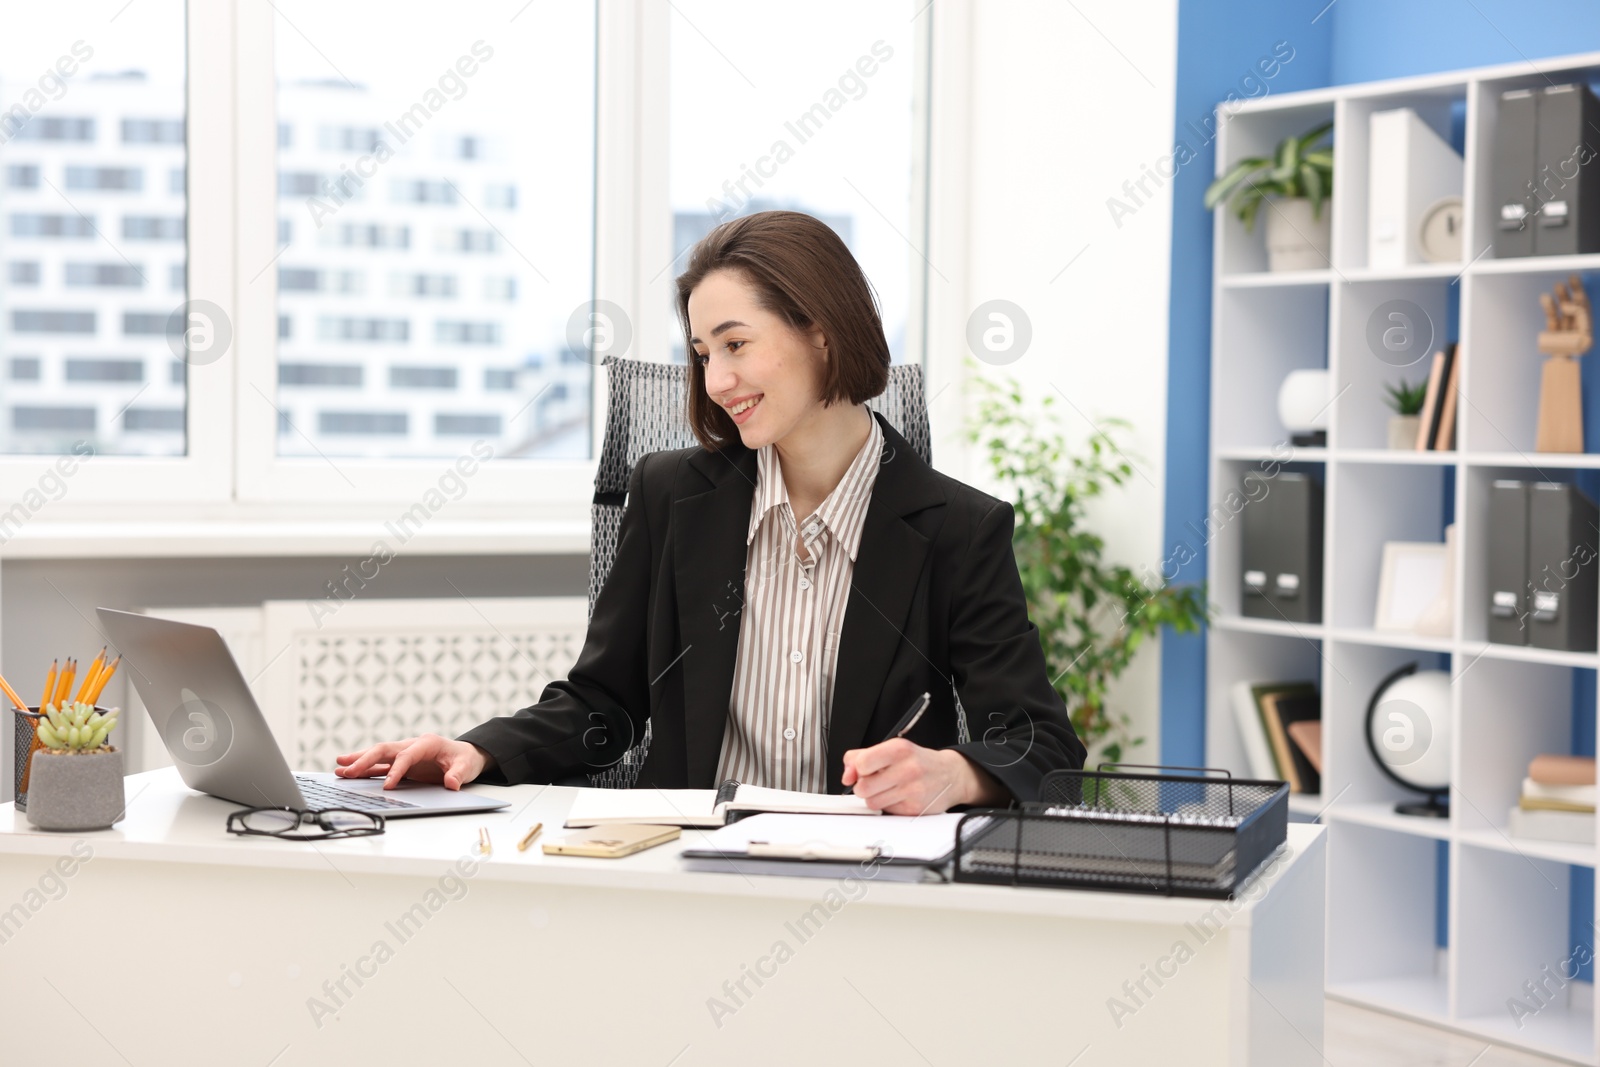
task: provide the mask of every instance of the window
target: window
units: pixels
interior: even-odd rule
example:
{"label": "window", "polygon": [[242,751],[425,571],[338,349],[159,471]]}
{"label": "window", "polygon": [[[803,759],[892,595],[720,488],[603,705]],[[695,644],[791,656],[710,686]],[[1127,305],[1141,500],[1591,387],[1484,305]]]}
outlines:
{"label": "window", "polygon": [[126,430],[133,432],[156,432],[181,433],[184,429],[184,411],[180,409],[130,408],[123,412],[123,425]]}
{"label": "window", "polygon": [[321,434],[340,435],[405,435],[408,431],[408,417],[405,413],[353,412],[319,412],[317,429]]}
{"label": "window", "polygon": [[135,337],[166,337],[171,329],[177,328],[170,315],[164,312],[130,312],[122,314],[122,332],[124,336]]}
{"label": "window", "polygon": [[409,338],[409,321],[404,319],[365,318],[353,317],[325,317],[318,319],[318,339],[326,341],[388,343],[405,343]]}
{"label": "window", "polygon": [[183,241],[185,237],[185,220],[182,216],[172,217],[150,216],[124,216],[122,222],[122,234],[125,239],[139,241]]}
{"label": "window", "polygon": [[14,109],[7,112],[0,122],[0,134],[8,135],[9,140],[22,142],[91,143],[95,141],[95,119],[89,118],[48,117],[42,116],[17,120]]}
{"label": "window", "polygon": [[14,261],[7,264],[7,280],[11,285],[22,286],[38,286],[41,281],[41,266],[39,262]]}
{"label": "window", "polygon": [[515,210],[517,206],[517,187],[512,184],[490,184],[485,187],[485,205],[490,208],[501,210]]}
{"label": "window", "polygon": [[154,119],[124,118],[121,122],[121,139],[124,144],[158,144],[181,145],[185,140],[184,122],[180,119]]}
{"label": "window", "polygon": [[495,437],[501,434],[501,417],[497,414],[475,414],[469,415],[440,413],[435,416],[435,434],[441,436],[470,436]]}
{"label": "window", "polygon": [[115,288],[141,288],[146,280],[143,267],[129,263],[89,263],[69,262],[65,264],[64,279],[66,287]]}
{"label": "window", "polygon": [[[585,459],[590,455],[592,366],[585,357],[563,361],[572,313],[592,302],[594,289],[596,5],[580,2],[529,8],[506,34],[505,15],[470,5],[408,8],[406,19],[391,18],[384,4],[274,0],[277,123],[296,132],[278,137],[279,309],[309,316],[296,337],[278,341],[279,367],[338,363],[357,371],[375,345],[404,355],[404,362],[372,364],[346,386],[351,402],[305,414],[276,444],[279,456],[408,459],[460,456],[463,435],[483,437],[501,458]],[[524,366],[536,353],[542,369],[491,377],[488,371]],[[450,313],[445,319],[415,313],[421,301]],[[310,388],[279,374],[279,394]],[[528,100],[561,100],[561,106],[529,110]],[[561,402],[547,401],[557,383],[568,385]],[[442,408],[445,402],[472,405],[466,413]],[[344,189],[323,181],[328,175],[344,175]],[[335,284],[337,270],[361,275]],[[383,20],[384,34],[371,33],[374,18]],[[307,29],[315,48],[292,27]]]}
{"label": "window", "polygon": [[457,371],[453,368],[447,367],[394,366],[389,369],[389,384],[391,388],[402,389],[439,389],[454,390],[457,385]]}
{"label": "window", "polygon": [[10,331],[19,334],[94,334],[96,330],[96,313],[91,311],[25,310],[13,310],[10,314]]}
{"label": "window", "polygon": [[69,358],[65,364],[65,377],[68,382],[143,382],[143,361],[124,359]]}
{"label": "window", "polygon": [[9,378],[14,381],[29,381],[36,382],[40,380],[41,362],[38,357],[12,357],[9,361]]}
{"label": "window", "polygon": [[49,407],[29,405],[17,405],[12,408],[11,428],[15,431],[60,431],[93,432],[97,426],[96,409],[91,407]]}
{"label": "window", "polygon": [[5,167],[6,187],[14,189],[35,189],[39,187],[39,166],[31,164],[12,164]]}
{"label": "window", "polygon": [[457,294],[457,281],[455,275],[443,274],[393,274],[391,278],[390,295],[400,297],[421,297],[454,298]]}
{"label": "window", "polygon": [[137,168],[121,167],[101,167],[68,165],[65,169],[65,186],[69,190],[137,192],[143,189],[143,171]]}
{"label": "window", "polygon": [[363,368],[358,364],[279,363],[279,386],[305,386],[347,388],[361,388],[363,381]]}
{"label": "window", "polygon": [[449,182],[405,179],[397,179],[391,185],[391,196],[394,203],[409,204],[433,204],[454,205],[457,201],[455,188]]}
{"label": "window", "polygon": [[12,213],[10,217],[10,236],[17,238],[93,238],[97,235],[93,215],[82,215]]}
{"label": "window", "polygon": [[[685,269],[688,249],[716,225],[732,217],[784,207],[816,215],[833,228],[855,255],[877,293],[891,354],[904,360],[912,287],[921,288],[920,258],[908,248],[906,235],[920,232],[913,218],[915,29],[926,20],[911,20],[898,5],[863,5],[845,0],[819,0],[806,6],[803,18],[778,6],[741,4],[730,0],[675,0],[671,15],[669,172],[675,273]],[[667,350],[678,363],[685,359],[684,344],[675,316],[668,323]],[[715,27],[715,47],[695,28]]]}
{"label": "window", "polygon": [[501,342],[502,331],[499,322],[469,322],[440,320],[435,325],[435,341],[440,344],[461,345],[483,345],[498,346]]}

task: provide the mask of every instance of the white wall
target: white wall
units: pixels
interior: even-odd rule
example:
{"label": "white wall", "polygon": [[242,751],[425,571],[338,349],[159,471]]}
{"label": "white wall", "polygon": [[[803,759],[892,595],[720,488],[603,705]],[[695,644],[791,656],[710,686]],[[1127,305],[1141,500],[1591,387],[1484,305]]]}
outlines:
{"label": "white wall", "polygon": [[[1178,5],[1172,0],[1127,4],[1109,0],[1009,0],[971,5],[972,97],[968,111],[969,203],[966,309],[996,297],[1020,304],[1032,322],[1032,345],[1019,361],[1004,367],[980,365],[983,374],[1013,374],[1034,399],[1052,393],[1078,443],[1094,431],[1089,421],[1118,416],[1133,424],[1126,449],[1139,468],[1129,485],[1095,508],[1092,526],[1106,539],[1109,557],[1137,568],[1159,568],[1163,506],[1171,191],[1145,179],[1151,197],[1117,225],[1105,203],[1112,195],[1131,204],[1123,187],[1172,150]],[[1153,760],[1159,753],[1159,645],[1149,644],[1111,695],[1113,703],[1131,713],[1147,744],[1138,753]],[[965,479],[986,486],[980,455],[968,455]]]}

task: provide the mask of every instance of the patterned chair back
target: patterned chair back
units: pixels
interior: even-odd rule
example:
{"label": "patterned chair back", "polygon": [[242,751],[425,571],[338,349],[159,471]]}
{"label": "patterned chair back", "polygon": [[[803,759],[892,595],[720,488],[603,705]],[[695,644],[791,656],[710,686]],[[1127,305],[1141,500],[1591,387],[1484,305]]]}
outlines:
{"label": "patterned chair back", "polygon": [[[628,484],[634,465],[649,452],[690,447],[697,443],[687,421],[686,400],[688,366],[608,357],[604,360],[610,383],[607,422],[596,477],[592,508],[592,542],[588,585],[590,613],[614,561]],[[921,365],[898,364],[891,367],[885,392],[868,402],[911,444],[925,462],[931,463],[931,440]],[[652,735],[648,722],[641,743],[628,751],[618,763],[589,777],[595,786],[629,789],[636,780]]]}

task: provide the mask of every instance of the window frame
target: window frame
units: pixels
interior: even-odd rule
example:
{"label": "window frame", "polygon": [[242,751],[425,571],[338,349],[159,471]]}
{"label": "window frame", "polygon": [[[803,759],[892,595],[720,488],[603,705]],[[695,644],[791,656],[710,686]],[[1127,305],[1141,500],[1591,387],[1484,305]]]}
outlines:
{"label": "window frame", "polygon": [[[409,507],[435,486],[456,457],[396,460],[278,456],[277,343],[278,125],[274,52],[275,10],[252,0],[186,0],[187,300],[210,300],[231,315],[232,348],[222,359],[189,368],[186,404],[187,455],[181,457],[97,456],[78,464],[67,491],[43,522],[101,519],[186,524],[222,519],[342,522],[382,515],[392,506]],[[597,0],[596,44],[593,297],[630,310],[633,341],[627,357],[660,360],[654,339],[665,336],[673,318],[672,220],[668,175],[669,63],[672,8],[651,0]],[[596,366],[591,385],[591,458],[580,461],[540,460],[481,464],[471,481],[470,493],[451,504],[451,517],[586,523],[606,417],[607,374]],[[935,104],[964,98],[964,65],[950,69],[957,79],[926,75],[950,10],[963,11],[968,0],[936,0],[918,5],[916,17],[933,25],[915,35],[913,219],[908,239],[925,252],[947,202],[929,174],[938,140]],[[912,283],[906,352],[932,371],[938,362],[923,258],[907,249],[920,274]],[[0,499],[17,499],[56,464],[57,455],[0,454]],[[28,555],[52,554],[44,544],[28,548]],[[185,525],[172,536],[191,539],[193,530]]]}
{"label": "window frame", "polygon": [[[67,455],[0,453],[0,500],[18,501],[52,470],[64,476],[68,489],[49,509],[64,511],[89,503],[109,503],[138,510],[140,505],[183,503],[208,504],[231,499],[233,490],[233,443],[234,363],[227,357],[189,367],[186,400],[186,455],[169,457],[94,454],[87,458]],[[208,300],[225,309],[232,304],[234,249],[233,159],[226,151],[193,151],[186,145],[188,300]],[[233,36],[233,6],[189,0],[186,6],[186,122],[189,144],[230,144],[234,119],[233,84],[228,64]],[[73,464],[70,475],[58,465],[64,457]]]}

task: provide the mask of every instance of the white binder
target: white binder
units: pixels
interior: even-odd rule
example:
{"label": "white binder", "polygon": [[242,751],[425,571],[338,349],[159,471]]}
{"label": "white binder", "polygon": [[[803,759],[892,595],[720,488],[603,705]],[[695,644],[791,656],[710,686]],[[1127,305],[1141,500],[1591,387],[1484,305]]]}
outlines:
{"label": "white binder", "polygon": [[1410,108],[1373,112],[1369,127],[1368,267],[1381,270],[1426,263],[1420,244],[1421,223],[1427,210],[1444,197],[1463,194],[1463,162],[1461,156]]}

